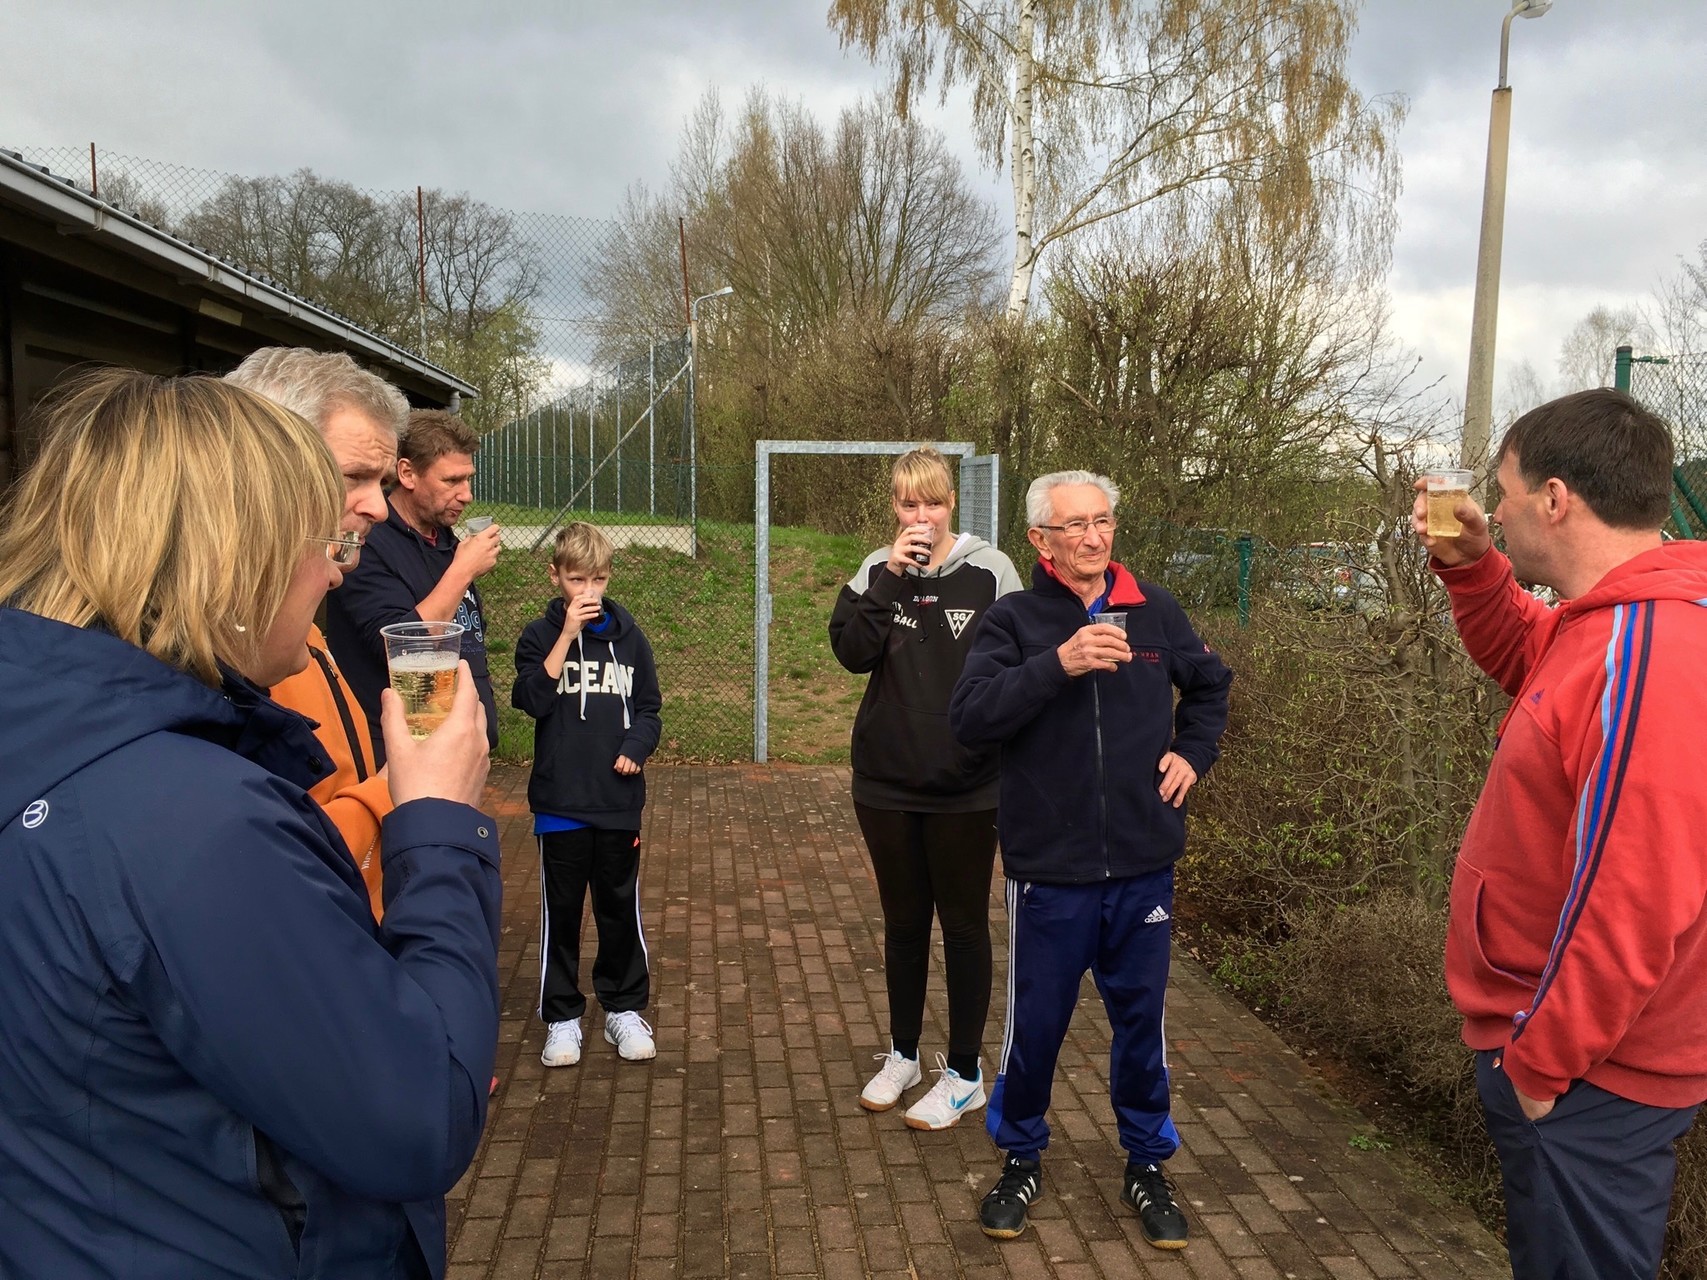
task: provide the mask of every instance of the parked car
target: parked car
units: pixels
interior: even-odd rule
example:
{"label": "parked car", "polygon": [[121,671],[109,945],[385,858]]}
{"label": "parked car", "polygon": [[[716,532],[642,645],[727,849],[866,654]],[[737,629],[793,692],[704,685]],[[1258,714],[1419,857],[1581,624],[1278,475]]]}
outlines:
{"label": "parked car", "polygon": [[1359,563],[1360,555],[1366,550],[1353,544],[1336,542],[1313,542],[1291,549],[1292,565],[1284,584],[1291,594],[1309,607],[1342,612],[1367,612],[1377,607],[1383,598],[1378,577]]}

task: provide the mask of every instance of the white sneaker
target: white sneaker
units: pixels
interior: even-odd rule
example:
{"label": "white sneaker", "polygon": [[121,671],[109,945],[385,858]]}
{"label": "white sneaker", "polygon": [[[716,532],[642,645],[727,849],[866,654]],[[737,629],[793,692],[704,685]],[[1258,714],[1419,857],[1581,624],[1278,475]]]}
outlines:
{"label": "white sneaker", "polygon": [[985,1107],[986,1099],[981,1077],[968,1081],[946,1066],[945,1056],[937,1054],[939,1079],[929,1092],[906,1112],[905,1121],[910,1128],[933,1131],[954,1127],[965,1114]]}
{"label": "white sneaker", "polygon": [[861,1107],[874,1112],[886,1111],[896,1104],[905,1090],[919,1083],[922,1077],[918,1061],[904,1057],[893,1049],[889,1053],[874,1055],[883,1065],[865,1086],[859,1098]]}
{"label": "white sneaker", "polygon": [[581,1060],[583,1037],[580,1020],[576,1019],[555,1022],[548,1024],[548,1034],[541,1055],[541,1062],[547,1067],[574,1066]]}
{"label": "white sneaker", "polygon": [[607,1014],[604,1029],[604,1039],[617,1048],[620,1057],[632,1061],[655,1059],[656,1047],[650,1026],[635,1010]]}

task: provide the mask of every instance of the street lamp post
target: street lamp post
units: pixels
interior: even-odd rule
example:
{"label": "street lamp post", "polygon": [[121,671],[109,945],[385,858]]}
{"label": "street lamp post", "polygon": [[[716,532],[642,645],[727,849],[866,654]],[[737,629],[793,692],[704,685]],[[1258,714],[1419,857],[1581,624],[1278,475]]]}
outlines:
{"label": "street lamp post", "polygon": [[[1512,90],[1507,83],[1509,38],[1513,17],[1538,18],[1551,8],[1552,0],[1516,0],[1502,22],[1498,87],[1493,91],[1474,297],[1460,464],[1480,474],[1488,460],[1491,430],[1494,364]],[[1478,494],[1485,488],[1486,476],[1477,485]]]}
{"label": "street lamp post", "polygon": [[697,311],[702,302],[734,294],[733,286],[726,285],[718,290],[692,299],[689,306],[689,347],[686,412],[688,433],[689,467],[690,523],[697,551],[697,447],[695,413],[695,404],[697,396]]}

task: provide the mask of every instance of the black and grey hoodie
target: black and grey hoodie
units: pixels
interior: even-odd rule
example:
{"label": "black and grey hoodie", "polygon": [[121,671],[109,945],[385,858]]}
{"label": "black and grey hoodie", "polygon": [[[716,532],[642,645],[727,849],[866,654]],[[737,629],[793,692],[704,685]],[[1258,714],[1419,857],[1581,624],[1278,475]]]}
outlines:
{"label": "black and grey hoodie", "polygon": [[639,830],[645,798],[644,772],[624,777],[613,770],[618,755],[642,765],[656,748],[661,735],[661,698],[651,646],[630,613],[607,595],[601,621],[583,629],[570,643],[562,673],[556,680],[547,674],[542,663],[562,632],[567,607],[561,597],[551,599],[544,616],[527,625],[514,650],[517,675],[511,694],[512,704],[535,720],[535,751],[528,791],[530,811],[575,819],[606,830]]}
{"label": "black and grey hoodie", "polygon": [[962,533],[944,563],[934,569],[909,569],[900,577],[887,569],[888,547],[873,552],[839,594],[828,628],[836,659],[849,671],[871,675],[854,724],[852,742],[853,800],[874,808],[927,812],[968,812],[996,808],[998,760],[993,750],[969,750],[956,743],[947,726],[948,702],[983,614],[996,599],[1023,586],[1009,558],[982,539]]}

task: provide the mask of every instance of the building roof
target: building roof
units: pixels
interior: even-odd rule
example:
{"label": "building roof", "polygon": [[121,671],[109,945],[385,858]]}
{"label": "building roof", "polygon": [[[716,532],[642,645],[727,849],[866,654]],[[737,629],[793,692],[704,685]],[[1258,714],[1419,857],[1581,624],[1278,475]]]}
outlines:
{"label": "building roof", "polygon": [[[410,379],[442,389],[447,404],[454,396],[475,397],[479,392],[471,384],[383,337],[330,310],[153,225],[129,211],[95,197],[64,178],[23,160],[18,154],[0,148],[0,204],[9,204],[52,222],[61,233],[80,236],[180,280],[194,280],[215,302],[222,296],[311,331],[362,360],[410,374]],[[242,316],[234,307],[231,314],[216,317],[231,323]]]}

